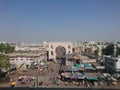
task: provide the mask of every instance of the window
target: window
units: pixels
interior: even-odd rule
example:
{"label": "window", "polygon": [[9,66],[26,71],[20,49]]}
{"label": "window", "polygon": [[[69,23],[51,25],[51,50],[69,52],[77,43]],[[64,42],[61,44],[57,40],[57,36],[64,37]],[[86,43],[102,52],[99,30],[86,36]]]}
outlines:
{"label": "window", "polygon": [[71,53],[69,50],[68,53]]}
{"label": "window", "polygon": [[53,51],[51,51],[51,55],[53,55]]}
{"label": "window", "polygon": [[69,44],[68,46],[69,50],[71,48]]}
{"label": "window", "polygon": [[51,49],[53,49],[53,45],[51,45]]}
{"label": "window", "polygon": [[34,60],[32,58],[29,60]]}
{"label": "window", "polygon": [[12,59],[10,60],[14,60],[16,59]]}
{"label": "window", "polygon": [[114,60],[117,62],[118,62],[118,59]]}

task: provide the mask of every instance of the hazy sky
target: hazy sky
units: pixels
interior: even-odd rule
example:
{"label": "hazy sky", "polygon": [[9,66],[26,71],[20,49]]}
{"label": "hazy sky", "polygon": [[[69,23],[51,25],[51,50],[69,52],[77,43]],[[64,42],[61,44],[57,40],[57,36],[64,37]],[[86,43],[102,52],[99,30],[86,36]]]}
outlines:
{"label": "hazy sky", "polygon": [[34,42],[39,41],[81,41],[87,40],[85,41],[93,40],[97,40],[95,41],[102,40],[104,41],[109,40],[116,40],[120,41],[120,0],[0,0],[0,41],[24,41],[28,42],[30,41]]}

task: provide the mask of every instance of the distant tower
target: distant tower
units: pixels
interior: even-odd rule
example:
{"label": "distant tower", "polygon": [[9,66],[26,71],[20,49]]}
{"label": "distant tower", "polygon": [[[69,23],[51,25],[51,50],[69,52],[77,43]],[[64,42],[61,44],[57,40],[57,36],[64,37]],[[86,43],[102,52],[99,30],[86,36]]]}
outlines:
{"label": "distant tower", "polygon": [[98,56],[101,57],[102,55],[102,50],[100,49],[103,49],[99,46],[97,46],[98,50]]}
{"label": "distant tower", "polygon": [[114,45],[114,58],[116,56],[117,48],[116,44],[117,44],[115,40]]}

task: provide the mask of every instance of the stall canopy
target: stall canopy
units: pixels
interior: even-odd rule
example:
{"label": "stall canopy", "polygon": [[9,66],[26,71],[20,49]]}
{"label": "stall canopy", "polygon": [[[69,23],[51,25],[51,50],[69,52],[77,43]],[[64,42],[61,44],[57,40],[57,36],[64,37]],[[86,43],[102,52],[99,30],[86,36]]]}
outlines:
{"label": "stall canopy", "polygon": [[71,73],[71,78],[73,79],[77,79],[77,78],[75,73]]}
{"label": "stall canopy", "polygon": [[11,85],[16,85],[16,82],[14,81],[9,84]]}
{"label": "stall canopy", "polygon": [[85,69],[94,69],[91,67],[85,67]]}
{"label": "stall canopy", "polygon": [[85,75],[86,79],[91,81],[92,80],[98,80],[98,76],[100,76],[96,73],[85,73]]}
{"label": "stall canopy", "polygon": [[85,78],[84,74],[80,73],[78,73],[76,72],[75,74],[78,80],[79,79],[85,79]]}
{"label": "stall canopy", "polygon": [[91,67],[91,64],[85,64],[85,67]]}
{"label": "stall canopy", "polygon": [[72,67],[72,72],[78,71],[76,67]]}
{"label": "stall canopy", "polygon": [[85,69],[93,69],[92,65],[90,64],[85,64]]}
{"label": "stall canopy", "polygon": [[85,79],[92,81],[98,80],[98,78],[96,77],[88,77]]}
{"label": "stall canopy", "polygon": [[78,68],[80,68],[84,67],[84,64],[76,64],[75,66]]}
{"label": "stall canopy", "polygon": [[65,72],[67,73],[61,73],[62,76],[66,78],[70,78],[71,77],[71,73]]}

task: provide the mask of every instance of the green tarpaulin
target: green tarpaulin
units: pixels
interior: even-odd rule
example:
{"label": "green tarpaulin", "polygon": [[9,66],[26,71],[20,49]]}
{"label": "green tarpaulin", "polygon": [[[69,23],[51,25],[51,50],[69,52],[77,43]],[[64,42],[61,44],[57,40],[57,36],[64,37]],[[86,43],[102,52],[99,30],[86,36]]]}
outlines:
{"label": "green tarpaulin", "polygon": [[88,80],[98,80],[97,76],[96,78],[85,78]]}
{"label": "green tarpaulin", "polygon": [[92,65],[90,64],[85,64],[85,67],[90,67]]}
{"label": "green tarpaulin", "polygon": [[76,67],[79,68],[84,67],[84,65],[82,64],[76,64]]}

